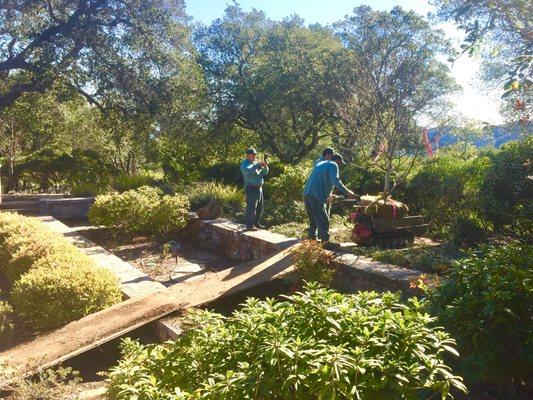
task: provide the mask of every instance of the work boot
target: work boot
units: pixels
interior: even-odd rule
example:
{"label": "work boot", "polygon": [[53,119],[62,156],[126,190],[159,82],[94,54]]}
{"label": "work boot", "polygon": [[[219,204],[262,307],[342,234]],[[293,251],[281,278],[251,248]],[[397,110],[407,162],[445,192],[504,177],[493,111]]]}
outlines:
{"label": "work boot", "polygon": [[258,229],[265,229],[267,228],[263,225],[258,223],[258,224],[253,225]]}
{"label": "work boot", "polygon": [[258,231],[258,228],[254,226],[249,227],[247,226],[245,230],[248,231]]}
{"label": "work boot", "polygon": [[340,244],[335,242],[327,241],[328,242],[324,242],[323,247],[324,249],[334,251],[339,249],[340,248]]}

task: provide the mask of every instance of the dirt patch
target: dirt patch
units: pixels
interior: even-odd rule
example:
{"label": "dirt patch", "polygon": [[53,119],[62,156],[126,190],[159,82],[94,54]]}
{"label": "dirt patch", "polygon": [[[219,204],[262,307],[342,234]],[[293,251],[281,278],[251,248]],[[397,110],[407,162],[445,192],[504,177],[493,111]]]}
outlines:
{"label": "dirt patch", "polygon": [[156,239],[150,235],[118,233],[110,229],[91,227],[86,220],[61,220],[70,227],[75,227],[78,233],[100,246],[104,248],[123,260],[131,264],[153,279],[167,286],[174,284],[184,275],[207,271],[216,272],[239,264],[239,261],[202,249],[198,244],[182,238],[176,238],[171,243]]}

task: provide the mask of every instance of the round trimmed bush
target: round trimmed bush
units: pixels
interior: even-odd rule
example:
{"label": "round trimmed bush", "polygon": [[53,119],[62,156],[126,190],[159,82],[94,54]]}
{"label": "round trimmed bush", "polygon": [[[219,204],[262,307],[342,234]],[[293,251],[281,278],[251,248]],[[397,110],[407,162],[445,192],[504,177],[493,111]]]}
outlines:
{"label": "round trimmed bush", "polygon": [[32,268],[34,263],[43,257],[56,253],[75,253],[79,251],[60,235],[47,229],[38,219],[8,213],[4,215],[0,215],[0,268],[10,283],[14,282],[23,274]]}
{"label": "round trimmed bush", "polygon": [[15,283],[11,292],[11,302],[15,311],[21,319],[36,329],[48,329],[57,327],[103,309],[121,301],[122,297],[118,282],[114,275],[109,271],[92,264],[91,260],[80,256],[78,260],[71,256],[60,255],[42,259],[38,262],[39,266],[26,273]]}
{"label": "round trimmed bush", "polygon": [[181,230],[186,226],[189,219],[189,202],[187,196],[177,194],[173,196],[164,196],[154,208],[150,217],[151,227],[151,231],[167,238],[175,234]]}

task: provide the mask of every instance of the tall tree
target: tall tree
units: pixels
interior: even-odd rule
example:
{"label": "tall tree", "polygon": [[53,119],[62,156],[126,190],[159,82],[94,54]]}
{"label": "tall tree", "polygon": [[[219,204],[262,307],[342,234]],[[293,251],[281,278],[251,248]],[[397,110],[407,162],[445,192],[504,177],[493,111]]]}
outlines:
{"label": "tall tree", "polygon": [[336,141],[350,159],[358,152],[368,157],[371,153],[373,163],[385,172],[384,192],[390,192],[404,179],[423,147],[422,130],[418,122],[422,120],[431,121],[446,105],[445,97],[457,88],[449,74],[449,69],[438,57],[450,55],[452,48],[441,32],[433,29],[425,19],[413,12],[407,12],[398,7],[389,12],[374,11],[369,7],[363,6],[355,9],[353,14],[335,25],[335,30],[350,53],[351,78],[345,82],[345,95],[342,101],[337,103],[336,111],[342,123],[336,134]]}
{"label": "tall tree", "polygon": [[531,117],[533,110],[533,29],[532,23],[533,3],[529,0],[430,0],[437,7],[436,20],[453,20],[465,33],[464,42],[462,46],[463,50],[471,55],[478,53],[483,56],[484,77],[487,82],[494,82],[503,88],[504,111],[513,121],[520,120],[525,127],[531,128]]}
{"label": "tall tree", "polygon": [[127,99],[121,98],[120,107],[130,109],[133,102],[151,111],[155,108],[154,96],[162,91],[164,83],[174,76],[180,63],[168,62],[176,55],[174,49],[183,47],[187,40],[186,18],[183,0],[1,0],[0,8],[0,112],[15,102],[24,92],[43,92],[60,80],[76,89],[92,103],[102,108],[108,103],[115,100],[121,92],[127,92]]}
{"label": "tall tree", "polygon": [[199,29],[195,37],[200,55],[200,61],[205,71],[214,105],[214,118],[218,124],[235,123],[258,134],[261,147],[272,151],[284,162],[295,163],[304,158],[317,144],[321,136],[326,134],[332,120],[333,102],[341,95],[340,86],[345,60],[345,52],[339,40],[327,29],[317,26],[306,28],[302,20],[295,16],[278,22],[267,19],[264,13],[258,11],[244,12],[237,6],[230,6],[222,19],[215,20],[210,26]]}

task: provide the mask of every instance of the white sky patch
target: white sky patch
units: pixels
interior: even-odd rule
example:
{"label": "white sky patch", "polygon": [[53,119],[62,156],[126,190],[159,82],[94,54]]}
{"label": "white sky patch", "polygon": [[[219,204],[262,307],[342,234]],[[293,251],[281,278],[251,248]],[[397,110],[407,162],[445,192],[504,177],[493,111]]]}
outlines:
{"label": "white sky patch", "polygon": [[[501,92],[498,88],[494,89],[489,87],[480,77],[481,61],[479,58],[470,56],[467,54],[462,54],[451,66],[451,73],[457,82],[463,89],[462,93],[452,96],[451,100],[455,105],[455,111],[469,119],[496,125],[503,123],[503,118],[499,110]],[[438,25],[453,42],[458,49],[464,38],[464,33],[456,28],[453,24],[448,23]]]}

